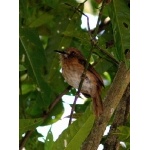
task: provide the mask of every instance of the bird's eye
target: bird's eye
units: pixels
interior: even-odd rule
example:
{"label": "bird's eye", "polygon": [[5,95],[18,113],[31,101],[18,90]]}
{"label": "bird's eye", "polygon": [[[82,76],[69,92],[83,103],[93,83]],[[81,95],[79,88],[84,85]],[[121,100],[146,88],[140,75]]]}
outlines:
{"label": "bird's eye", "polygon": [[70,54],[71,56],[75,56],[76,54],[73,50]]}
{"label": "bird's eye", "polygon": [[70,51],[69,57],[72,58],[76,56],[76,52],[74,51]]}
{"label": "bird's eye", "polygon": [[75,55],[75,52],[73,51],[70,53],[73,55]]}

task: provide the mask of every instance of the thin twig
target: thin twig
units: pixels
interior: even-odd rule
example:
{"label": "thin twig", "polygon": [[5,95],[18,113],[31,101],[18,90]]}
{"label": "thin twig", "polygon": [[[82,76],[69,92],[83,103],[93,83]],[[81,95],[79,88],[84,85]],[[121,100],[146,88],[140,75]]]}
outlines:
{"label": "thin twig", "polygon": [[101,48],[96,44],[95,47],[99,50],[104,54],[107,56],[109,56],[107,57],[110,59],[105,58],[106,59],[109,61],[109,59],[112,60],[115,64],[119,65],[119,61],[118,61],[109,53],[105,50]]}
{"label": "thin twig", "polygon": [[25,144],[30,136],[33,132],[35,130],[30,130],[26,132],[25,136],[24,136],[19,144],[19,150],[23,150],[22,149],[25,145]]}
{"label": "thin twig", "polygon": [[68,3],[65,3],[67,6],[72,7],[77,11],[79,12],[87,18],[87,25],[88,31],[90,38],[92,44],[96,46],[95,47],[101,51],[101,52],[107,56],[114,62],[118,65],[119,63],[111,54],[106,51],[102,49],[97,45],[97,41],[96,41],[95,37],[97,33],[99,26],[99,24],[101,17],[102,12],[104,7],[105,1],[106,0],[103,0],[102,5],[99,12],[99,15],[96,27],[94,30],[95,31],[94,35],[95,34],[93,37],[92,35],[92,31],[90,30],[89,17],[85,14],[79,9],[75,7],[74,7]]}
{"label": "thin twig", "polygon": [[[87,23],[88,31],[91,41],[91,49],[89,55],[88,59],[87,57],[86,65],[82,74],[81,79],[80,81],[78,90],[75,97],[71,112],[69,122],[68,126],[69,125],[70,125],[72,121],[73,114],[74,108],[75,110],[75,105],[80,93],[82,86],[82,85],[84,81],[84,77],[85,79],[87,69],[89,65],[89,63],[92,53],[93,47],[96,43],[94,38],[93,38],[91,33],[89,21],[89,17],[82,12],[82,11],[75,7],[74,8],[74,9],[81,13],[83,15],[87,18]],[[73,7],[71,5],[67,3],[66,5]]]}
{"label": "thin twig", "polygon": [[75,97],[71,112],[69,122],[69,126],[71,124],[73,115],[73,112],[75,108],[75,106],[77,99],[79,96],[82,86],[83,83],[85,78],[87,69],[88,69],[89,63],[91,56],[93,48],[93,45],[92,45],[89,55],[88,59],[87,59],[85,67],[83,72],[81,76],[81,80],[80,81],[78,90]]}
{"label": "thin twig", "polygon": [[[91,46],[92,44],[91,49],[89,55],[87,59],[85,67],[81,77],[81,81],[80,81],[78,90],[75,97],[71,112],[69,122],[69,126],[71,124],[73,115],[73,110],[74,112],[76,102],[79,96],[82,86],[83,83],[85,78],[87,69],[88,69],[89,63],[92,53],[93,47],[95,43],[91,42]],[[88,25],[89,30],[90,29],[89,20],[88,16],[84,15],[87,17],[88,24],[87,22]],[[89,31],[90,37],[93,37],[91,35],[91,31],[90,33]]]}
{"label": "thin twig", "polygon": [[[70,115],[69,124],[67,125],[70,125],[72,121],[73,113],[73,112],[75,108],[76,102],[79,96],[82,86],[86,73],[86,71],[89,65],[90,58],[92,53],[93,45],[94,45],[92,41],[92,47],[90,51],[89,58],[88,56],[87,62],[81,77],[81,81],[80,81],[78,90],[75,96],[74,103],[73,103]],[[91,34],[89,22],[89,17],[86,15],[80,10],[79,9],[79,8],[74,7],[71,5],[67,3],[65,3],[66,5],[72,7],[77,11],[79,12],[87,18],[87,21],[88,31],[91,39],[93,39]],[[86,2],[85,0],[84,3]]]}
{"label": "thin twig", "polygon": [[74,103],[73,103],[70,115],[68,126],[71,125],[72,120],[73,116],[73,111],[75,110],[75,106],[78,98],[79,96],[79,92],[80,92],[79,90],[75,96]]}
{"label": "thin twig", "polygon": [[105,0],[104,0],[101,2],[102,4],[99,11],[99,15],[97,16],[99,16],[97,22],[97,23],[95,30],[94,35],[95,37],[98,32],[99,23],[101,19],[102,12],[105,4]]}
{"label": "thin twig", "polygon": [[103,30],[110,24],[110,20],[109,19],[106,23],[105,21],[106,17],[101,23],[101,24],[98,25],[98,30],[96,31],[96,28],[91,30],[91,33],[94,34],[96,32],[97,32],[97,34],[101,32]]}
{"label": "thin twig", "polygon": [[[90,38],[92,47],[91,48],[89,56],[87,60],[86,67],[84,69],[81,80],[79,85],[78,92],[76,94],[72,108],[69,121],[69,125],[71,124],[73,115],[73,110],[74,112],[76,102],[79,96],[79,94],[81,90],[82,86],[86,73],[86,71],[88,67],[91,55],[92,55],[93,46],[96,46],[97,47],[102,51],[98,46],[95,37],[93,37],[90,29],[89,18],[88,16],[84,14],[81,10],[75,7],[74,7],[71,5],[67,3],[64,3],[67,5],[74,8],[75,10],[79,12],[87,18],[87,23],[88,31]],[[106,0],[103,0],[103,2],[101,8],[99,12],[99,16],[96,27],[95,33],[96,33],[98,29],[99,23],[101,16],[102,11],[104,6],[104,1]],[[105,54],[110,58],[112,59],[110,60],[116,61],[114,62],[118,64],[117,60],[115,60],[115,58],[108,53],[104,51],[103,52]]]}
{"label": "thin twig", "polygon": [[[63,92],[59,94],[59,96],[51,103],[53,104],[50,104],[49,108],[48,106],[48,111],[45,116],[45,113],[43,117],[45,119],[43,121],[47,119],[49,116],[49,115],[53,109],[60,100],[62,96],[68,92],[71,88],[71,86],[68,86]],[[27,141],[32,134],[34,130],[29,130],[31,131],[27,131],[25,135],[21,140],[19,144],[19,150],[23,150],[22,149],[25,145]]]}
{"label": "thin twig", "polygon": [[45,117],[46,119],[47,117],[50,113],[52,110],[61,99],[62,96],[68,92],[71,88],[71,86],[69,86],[60,94],[59,94],[57,98],[52,102],[48,108],[48,111]]}
{"label": "thin twig", "polygon": [[82,12],[79,8],[75,7],[74,7],[68,3],[65,3],[66,5],[72,8],[72,7],[77,11],[79,12],[87,18],[87,25],[89,34],[91,39],[92,39],[91,34],[91,32],[89,22],[89,17]]}
{"label": "thin twig", "polygon": [[[97,16],[99,16],[97,22],[96,28],[94,30],[94,35],[95,37],[98,32],[99,28],[99,23],[101,19],[103,8],[104,10],[105,0],[103,0],[102,3],[102,5],[99,11],[99,15]],[[95,47],[100,50],[103,54],[107,55],[113,62],[116,62],[114,63],[118,65],[119,63],[111,54],[104,50],[99,47],[97,43],[96,42]],[[92,33],[93,33],[93,32],[92,31]]]}

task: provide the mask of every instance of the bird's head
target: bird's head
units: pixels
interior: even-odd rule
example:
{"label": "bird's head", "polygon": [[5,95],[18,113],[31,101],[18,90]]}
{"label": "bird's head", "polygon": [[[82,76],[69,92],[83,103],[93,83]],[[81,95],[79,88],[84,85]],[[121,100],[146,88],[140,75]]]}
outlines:
{"label": "bird's head", "polygon": [[68,48],[65,50],[60,51],[62,50],[55,50],[55,52],[57,52],[61,54],[64,58],[68,58],[79,57],[83,57],[83,56],[79,50],[75,48],[74,48],[70,47],[72,48]]}

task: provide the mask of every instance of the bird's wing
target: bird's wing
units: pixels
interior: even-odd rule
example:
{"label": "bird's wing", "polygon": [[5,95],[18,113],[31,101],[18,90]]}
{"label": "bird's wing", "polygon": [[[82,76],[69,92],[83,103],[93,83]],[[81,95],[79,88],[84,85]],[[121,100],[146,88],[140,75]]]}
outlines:
{"label": "bird's wing", "polygon": [[93,66],[89,64],[88,70],[92,72],[98,79],[99,82],[103,87],[104,85],[102,78],[100,76],[93,67]]}
{"label": "bird's wing", "polygon": [[[96,71],[90,63],[88,69],[88,70],[94,74],[97,78],[100,85],[104,86],[103,80],[102,79],[98,73]],[[85,68],[86,64],[86,60],[82,58],[83,59],[78,59],[80,64],[84,65]]]}

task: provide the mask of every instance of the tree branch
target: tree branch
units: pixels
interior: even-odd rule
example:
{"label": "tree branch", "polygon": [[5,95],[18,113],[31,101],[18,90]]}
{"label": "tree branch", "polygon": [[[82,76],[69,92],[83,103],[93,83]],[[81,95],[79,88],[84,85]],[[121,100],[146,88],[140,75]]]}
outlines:
{"label": "tree branch", "polygon": [[119,66],[118,71],[115,77],[111,87],[109,90],[107,95],[104,101],[104,110],[102,114],[99,118],[95,120],[93,127],[90,133],[87,138],[83,144],[81,149],[84,150],[97,150],[99,144],[102,138],[103,134],[110,119],[114,112],[122,97],[129,83],[130,79],[130,71],[128,70],[127,69],[124,63],[125,62],[121,62]]}
{"label": "tree branch", "polygon": [[130,113],[129,112],[128,106],[129,102],[130,92],[130,86],[129,84],[119,104],[115,113],[113,124],[112,124],[109,132],[108,137],[105,142],[104,145],[104,150],[116,150],[120,145],[118,138],[118,135],[113,133],[116,133],[118,131],[117,127],[118,127],[125,124],[127,122],[126,118],[126,114]]}

